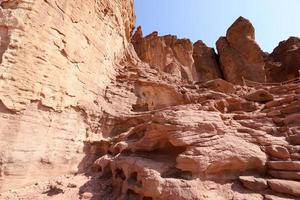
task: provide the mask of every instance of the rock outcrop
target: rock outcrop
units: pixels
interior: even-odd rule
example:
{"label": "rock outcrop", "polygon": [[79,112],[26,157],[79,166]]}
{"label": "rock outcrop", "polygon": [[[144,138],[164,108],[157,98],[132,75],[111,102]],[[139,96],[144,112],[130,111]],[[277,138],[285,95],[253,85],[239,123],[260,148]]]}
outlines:
{"label": "rock outcrop", "polygon": [[187,39],[179,39],[175,36],[171,35],[163,36],[158,36],[158,32],[154,32],[147,36],[143,38],[141,27],[138,28],[132,39],[132,42],[140,59],[145,62],[151,64],[149,65],[156,68],[160,70],[158,71],[166,72],[171,74],[175,77],[180,80],[184,80],[192,82],[197,80],[196,71],[194,66],[193,53],[193,45],[191,41]]}
{"label": "rock outcrop", "polygon": [[255,41],[255,30],[250,21],[240,16],[227,31],[226,37],[221,37],[216,43],[218,51],[220,58],[220,63],[225,79],[230,82],[238,84],[242,84],[243,82],[242,78],[258,82],[265,82],[265,72],[264,68],[265,64],[264,59],[264,54],[263,52]]}
{"label": "rock outcrop", "polygon": [[161,71],[172,74],[177,80],[184,81],[182,80],[193,82],[203,82],[223,77],[218,62],[218,58],[213,48],[209,48],[200,40],[193,44],[187,39],[179,39],[175,36],[171,35],[162,36],[158,36],[158,32],[154,32],[143,38],[142,28],[138,27],[132,39],[133,44],[137,53],[141,60],[160,70]]}
{"label": "rock outcrop", "polygon": [[9,1],[1,1],[1,26],[0,30],[2,59],[0,69],[0,199],[9,200],[53,199],[164,200],[176,200],[247,199],[252,200],[275,199],[300,199],[299,185],[300,161],[300,83],[242,85],[241,77],[263,83],[267,74],[264,69],[266,56],[254,41],[254,29],[248,20],[240,18],[229,28],[226,38],[222,38],[217,42],[219,55],[200,41],[193,44],[188,39],[179,39],[174,36],[160,36],[155,32],[144,38],[140,27],[133,36],[134,17],[132,0],[77,1]]}
{"label": "rock outcrop", "polygon": [[203,43],[204,42],[200,40],[193,44],[193,53],[194,63],[197,73],[198,77],[198,81],[204,82],[207,81],[215,79],[222,78],[222,74],[218,61],[218,57],[213,48],[209,48]]}
{"label": "rock outcrop", "polygon": [[266,70],[267,74],[268,82],[281,82],[290,80],[299,77],[300,73],[299,74],[300,64],[300,38],[294,37],[290,37],[288,40],[280,42],[279,44],[269,56],[267,60]]}
{"label": "rock outcrop", "polygon": [[133,1],[81,1],[75,0],[65,1],[49,0],[45,1],[41,0],[32,1],[7,0],[1,1],[0,20],[1,26],[0,30],[1,44],[0,52],[1,56],[0,77],[0,191],[18,187],[39,180],[67,173],[78,171],[79,164],[85,156],[83,148],[89,126],[86,124],[85,111],[82,105],[87,104],[95,105],[96,98],[104,98],[105,90],[116,74],[115,60],[121,55],[128,44],[134,24]]}

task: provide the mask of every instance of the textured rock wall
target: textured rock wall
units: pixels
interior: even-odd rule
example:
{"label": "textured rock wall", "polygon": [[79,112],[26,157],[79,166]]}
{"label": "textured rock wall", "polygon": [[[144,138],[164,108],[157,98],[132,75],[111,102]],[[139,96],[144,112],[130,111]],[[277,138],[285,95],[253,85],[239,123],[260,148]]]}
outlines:
{"label": "textured rock wall", "polygon": [[0,75],[0,191],[12,188],[49,176],[63,174],[70,172],[76,172],[84,155],[83,148],[83,142],[86,138],[88,127],[83,110],[78,109],[83,102],[92,104],[99,96],[103,98],[105,89],[115,77],[115,61],[123,52],[128,43],[134,24],[133,1],[96,1],[72,0],[68,1],[52,0],[31,0],[25,1],[9,0],[1,1],[0,20],[0,31],[1,43],[0,54],[1,58]]}

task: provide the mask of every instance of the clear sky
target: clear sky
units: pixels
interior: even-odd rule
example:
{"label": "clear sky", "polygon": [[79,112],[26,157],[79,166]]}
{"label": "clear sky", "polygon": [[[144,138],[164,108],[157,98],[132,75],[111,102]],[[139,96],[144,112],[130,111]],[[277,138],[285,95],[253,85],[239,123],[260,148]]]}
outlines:
{"label": "clear sky", "polygon": [[290,36],[295,36],[300,37],[300,0],[135,0],[135,8],[137,19],[137,25],[141,25],[145,36],[154,31],[158,31],[160,35],[173,34],[181,38],[189,38],[194,42],[200,39],[204,41],[208,46],[215,47],[215,43],[220,36],[225,35],[228,28],[240,15],[250,20],[256,29],[256,40],[263,50],[270,52],[277,46],[279,42],[286,39]]}

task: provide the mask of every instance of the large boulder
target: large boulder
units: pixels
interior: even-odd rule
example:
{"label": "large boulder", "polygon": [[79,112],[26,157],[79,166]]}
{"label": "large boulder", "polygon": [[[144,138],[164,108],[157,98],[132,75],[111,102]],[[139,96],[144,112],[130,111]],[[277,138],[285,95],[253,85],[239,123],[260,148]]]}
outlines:
{"label": "large boulder", "polygon": [[207,47],[204,42],[200,40],[193,44],[194,49],[193,52],[194,63],[197,73],[199,81],[207,81],[219,78],[223,77],[222,76],[222,75],[218,62],[217,54],[215,52],[213,48]]}
{"label": "large boulder", "polygon": [[243,78],[253,81],[261,82],[265,82],[264,61],[264,54],[263,52],[255,41],[255,30],[250,21],[240,16],[227,31],[226,37],[221,37],[216,43],[218,52],[220,57],[220,62],[224,77],[227,81],[238,84],[243,84]]}

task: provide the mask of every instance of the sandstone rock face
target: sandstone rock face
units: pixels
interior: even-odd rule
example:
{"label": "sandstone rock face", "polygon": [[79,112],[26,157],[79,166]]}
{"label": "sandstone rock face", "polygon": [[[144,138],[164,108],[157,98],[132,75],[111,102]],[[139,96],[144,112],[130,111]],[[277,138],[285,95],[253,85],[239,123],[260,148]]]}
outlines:
{"label": "sandstone rock face", "polygon": [[167,72],[171,74],[180,80],[195,81],[197,80],[196,71],[194,66],[193,53],[193,45],[190,40],[186,39],[177,39],[177,37],[172,35],[162,36],[158,36],[158,32],[154,32],[144,38],[142,32],[141,27],[139,27],[133,37],[132,40],[134,46],[140,59],[145,62],[156,68],[160,71]]}
{"label": "sandstone rock face", "polygon": [[269,56],[267,61],[268,61],[266,66],[267,76],[269,82],[280,82],[285,81],[299,77],[300,63],[300,38],[296,37],[290,37],[288,40],[280,42],[279,44]]}
{"label": "sandstone rock face", "polygon": [[0,54],[1,58],[0,73],[0,167],[0,191],[18,187],[39,180],[59,175],[78,171],[79,164],[85,155],[83,151],[84,143],[89,127],[86,122],[83,109],[79,108],[81,103],[92,104],[99,97],[103,97],[104,90],[116,74],[114,63],[118,55],[122,55],[130,37],[131,31],[134,25],[133,1],[125,1],[63,1],[51,0],[47,1],[37,0],[21,1],[10,0],[1,2],[0,19],[1,26],[0,31],[1,43]]}
{"label": "sandstone rock face", "polygon": [[201,81],[207,81],[219,78],[222,78],[222,73],[218,63],[218,59],[216,54],[213,48],[209,48],[200,40],[193,44],[193,55],[194,63],[198,76],[198,80]]}
{"label": "sandstone rock face", "polygon": [[[289,198],[294,199],[299,197],[299,163],[300,85],[296,83],[281,85],[258,85],[254,87],[235,85],[240,82],[241,74],[249,75],[248,79],[256,77],[258,81],[263,81],[259,75],[263,75],[260,50],[254,41],[254,29],[248,21],[242,18],[238,19],[228,31],[227,37],[223,39],[229,49],[221,49],[220,56],[223,72],[218,71],[218,59],[212,50],[199,41],[193,45],[189,40],[178,39],[174,36],[159,36],[155,32],[144,38],[140,27],[132,37],[134,23],[133,2],[129,0],[119,1],[37,1],[1,1],[3,30],[0,30],[2,60],[0,70],[0,199],[17,200],[46,199],[95,199],[126,200],[130,199],[177,200],[245,199],[254,200]],[[223,73],[227,81],[221,79]]]}
{"label": "sandstone rock face", "polygon": [[216,43],[218,51],[220,58],[220,62],[224,77],[228,81],[233,83],[242,84],[242,76],[246,79],[259,82],[265,82],[264,59],[264,54],[260,48],[255,41],[255,31],[253,26],[246,18],[240,17],[234,22],[227,32],[226,37],[221,37]]}

